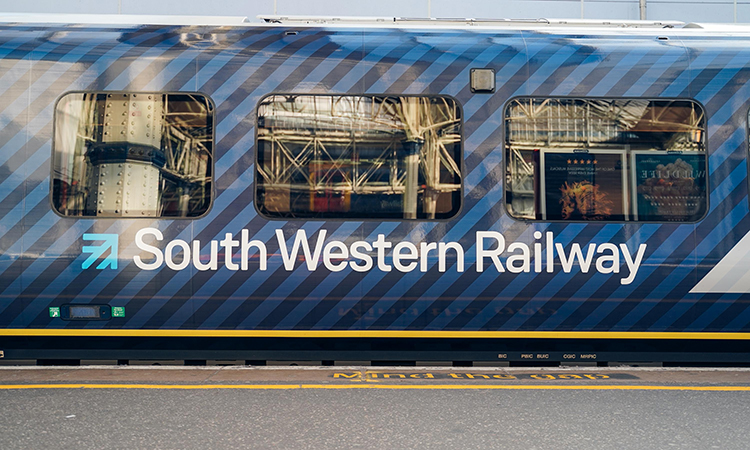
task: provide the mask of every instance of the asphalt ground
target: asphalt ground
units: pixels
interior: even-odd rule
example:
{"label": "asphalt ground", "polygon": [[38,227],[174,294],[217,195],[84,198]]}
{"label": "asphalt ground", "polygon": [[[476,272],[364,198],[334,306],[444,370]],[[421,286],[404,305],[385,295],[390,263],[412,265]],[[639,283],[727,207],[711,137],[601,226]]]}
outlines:
{"label": "asphalt ground", "polygon": [[613,449],[676,448],[695,449],[750,449],[750,370],[730,369],[541,368],[265,367],[219,366],[197,367],[7,367],[0,367],[0,448],[320,448],[408,448]]}

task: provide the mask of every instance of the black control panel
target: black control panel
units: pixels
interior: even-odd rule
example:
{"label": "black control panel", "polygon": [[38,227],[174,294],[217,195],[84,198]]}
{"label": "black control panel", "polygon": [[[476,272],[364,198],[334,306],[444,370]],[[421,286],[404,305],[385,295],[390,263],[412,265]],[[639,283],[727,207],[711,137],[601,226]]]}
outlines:
{"label": "black control panel", "polygon": [[110,305],[67,304],[60,307],[60,317],[64,320],[109,320],[112,316],[112,311]]}

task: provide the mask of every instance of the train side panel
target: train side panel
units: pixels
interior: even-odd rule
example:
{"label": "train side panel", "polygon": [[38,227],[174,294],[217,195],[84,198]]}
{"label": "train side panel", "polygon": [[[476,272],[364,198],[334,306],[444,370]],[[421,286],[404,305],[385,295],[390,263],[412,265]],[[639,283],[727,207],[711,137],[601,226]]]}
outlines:
{"label": "train side panel", "polygon": [[[705,292],[690,292],[748,233],[746,133],[748,104],[745,39],[682,35],[663,40],[642,33],[558,34],[535,31],[502,31],[251,27],[245,28],[182,27],[92,28],[3,26],[2,31],[2,138],[0,200],[0,286],[0,327],[7,329],[201,330],[350,331],[406,331],[573,332],[749,332],[748,293],[722,293],[720,284]],[[462,145],[460,213],[446,220],[314,219],[269,218],[259,213],[256,205],[258,104],[270,94],[453,98],[460,105]],[[659,223],[520,220],[507,213],[506,115],[508,102],[520,98],[685,99],[701,104],[707,120],[708,213],[698,222]],[[189,93],[209,97],[213,109],[212,206],[204,215],[194,218],[66,218],[52,210],[50,197],[56,101],[68,92]],[[380,237],[392,246],[381,256],[371,249],[372,269],[330,271],[319,256],[313,261],[301,250],[285,262],[284,255],[303,237],[313,253],[320,239],[350,248],[356,242],[374,243]],[[579,263],[564,271],[557,243],[566,255],[573,248],[614,244],[619,262],[618,271],[583,269]],[[399,243],[457,243],[443,272],[435,252],[404,271],[396,268],[392,248]],[[496,264],[487,256],[478,271],[477,248],[489,252],[499,233],[507,249],[512,243],[539,250],[528,272],[507,271],[508,253]],[[154,263],[159,259],[141,244],[154,245],[162,255],[167,244],[179,240],[197,248],[197,260],[176,271],[163,264],[145,269],[134,260]],[[124,306],[124,316],[103,320],[63,320],[50,309],[70,304]],[[242,241],[243,232],[267,251],[267,258],[254,252],[246,270],[234,267],[240,260],[227,258],[223,239]],[[117,235],[117,264],[97,268],[107,252],[89,266],[91,235]],[[475,68],[494,68],[497,85],[493,93],[472,92],[469,81]],[[215,259],[216,269],[198,270]]]}

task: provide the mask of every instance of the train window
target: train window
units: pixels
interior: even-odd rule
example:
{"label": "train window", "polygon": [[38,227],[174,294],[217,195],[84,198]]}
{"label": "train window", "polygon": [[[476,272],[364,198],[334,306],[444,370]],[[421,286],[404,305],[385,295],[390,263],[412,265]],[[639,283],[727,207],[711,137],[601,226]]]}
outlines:
{"label": "train window", "polygon": [[118,93],[86,92],[65,94],[56,105],[52,168],[52,203],[60,215],[79,217],[198,217],[207,212],[211,203],[213,138],[213,106],[207,97],[198,94],[170,93]]}
{"label": "train window", "polygon": [[261,213],[270,218],[415,219],[445,219],[454,216],[460,209],[462,179],[461,174],[461,111],[456,101],[447,97],[388,96],[376,95],[272,95],[262,99],[258,106],[257,132],[256,205]]}
{"label": "train window", "polygon": [[506,206],[510,214],[517,218],[531,220],[591,221],[694,222],[703,217],[707,210],[707,157],[705,147],[705,116],[701,105],[688,100],[593,99],[577,98],[517,98],[510,101],[505,112],[506,180]]}

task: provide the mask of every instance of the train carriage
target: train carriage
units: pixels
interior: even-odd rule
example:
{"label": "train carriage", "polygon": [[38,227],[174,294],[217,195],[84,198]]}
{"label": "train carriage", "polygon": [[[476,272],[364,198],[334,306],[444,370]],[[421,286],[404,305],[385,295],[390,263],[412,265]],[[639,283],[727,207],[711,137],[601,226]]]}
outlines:
{"label": "train carriage", "polygon": [[26,17],[7,16],[0,27],[0,348],[6,358],[49,360],[112,359],[368,360],[493,361],[534,364],[593,361],[750,362],[750,250],[748,196],[749,28],[667,22],[529,21],[299,18],[265,17],[265,24],[227,18],[199,20],[174,18]]}

